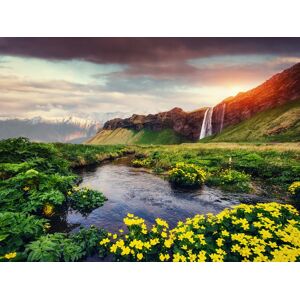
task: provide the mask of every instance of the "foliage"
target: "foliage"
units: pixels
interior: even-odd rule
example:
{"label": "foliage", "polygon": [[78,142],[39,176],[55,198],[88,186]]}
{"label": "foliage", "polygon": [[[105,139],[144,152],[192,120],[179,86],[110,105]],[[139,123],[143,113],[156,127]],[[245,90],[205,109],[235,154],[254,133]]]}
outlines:
{"label": "foliage", "polygon": [[124,147],[103,147],[79,145],[48,144],[32,143],[27,138],[19,138],[0,141],[0,261],[18,261],[22,260],[37,261],[76,261],[97,251],[97,243],[103,232],[95,228],[81,230],[74,234],[65,234],[59,233],[45,234],[50,227],[46,220],[40,217],[50,218],[58,212],[66,211],[70,207],[86,212],[103,205],[104,197],[102,193],[86,189],[77,189],[76,184],[79,179],[70,172],[71,159],[75,161],[75,165],[94,163],[106,159],[117,157],[123,154]]}
{"label": "foliage", "polygon": [[209,181],[212,184],[218,185],[220,181],[210,179],[216,179],[224,169],[231,169],[251,175],[251,179],[259,184],[263,183],[263,189],[267,189],[268,193],[277,193],[273,195],[279,197],[278,192],[286,193],[288,186],[294,181],[300,181],[300,152],[297,146],[289,144],[281,145],[276,144],[268,145],[262,144],[258,145],[244,144],[223,144],[190,144],[167,146],[135,146],[136,156],[142,155],[150,161],[149,167],[162,173],[169,171],[178,162],[183,162],[189,164],[194,164],[202,168],[210,174]]}
{"label": "foliage", "polygon": [[98,252],[98,245],[99,239],[101,239],[104,233],[104,231],[93,226],[89,228],[81,228],[78,233],[70,234],[59,233],[49,234],[41,236],[38,240],[32,242],[26,246],[27,261],[53,262],[57,262],[61,261],[70,262],[78,261],[87,256],[90,256]]}
{"label": "foliage", "polygon": [[249,192],[250,190],[250,182],[251,176],[242,172],[230,169],[226,169],[221,172],[215,177],[210,178],[209,184],[217,185],[221,187],[225,190],[239,192]]}
{"label": "foliage", "polygon": [[217,215],[210,214],[196,216],[178,224],[174,229],[170,229],[166,221],[156,218],[156,223],[149,229],[144,220],[129,213],[124,222],[128,228],[128,233],[109,235],[99,241],[101,255],[112,254],[116,261],[152,261],[197,262],[211,261],[215,262],[224,261],[300,261],[300,218],[298,212],[292,206],[275,203],[251,205],[242,204],[231,209],[226,209]]}
{"label": "foliage", "polygon": [[58,174],[46,174],[33,169],[30,169],[25,172],[21,172],[10,178],[1,182],[0,183],[0,208],[12,211],[37,212],[41,212],[45,204],[51,204],[57,207],[62,205],[66,199],[65,198],[65,194],[75,181],[76,176],[62,176]]}
{"label": "foliage", "polygon": [[74,187],[72,190],[68,192],[68,199],[70,202],[70,206],[74,209],[79,211],[82,213],[88,213],[92,211],[94,209],[99,207],[103,205],[106,200],[106,199],[102,193],[88,188],[87,187],[81,188]]}
{"label": "foliage", "polygon": [[109,145],[105,146],[97,145],[95,146],[91,145],[87,145],[79,144],[81,145],[69,144],[64,144],[58,143],[53,145],[58,151],[62,157],[70,162],[73,167],[83,166],[86,165],[93,164],[109,159],[113,159],[124,155],[127,151],[124,146],[116,145]]}
{"label": "foliage", "polygon": [[102,229],[100,229],[92,225],[90,228],[82,228],[76,233],[71,235],[72,240],[83,249],[83,252],[85,256],[91,256],[97,253],[99,246],[98,248],[99,239],[103,238],[106,234],[106,232]]}
{"label": "foliage", "polygon": [[62,233],[55,233],[41,236],[38,240],[32,242],[26,246],[27,260],[32,262],[35,261],[45,262],[72,261],[76,261],[83,257],[84,254],[83,249],[64,234]]}
{"label": "foliage", "polygon": [[151,160],[148,158],[144,158],[146,159],[136,159],[131,162],[131,163],[133,167],[138,167],[136,168],[142,167],[146,168],[150,167],[151,163]]}
{"label": "foliage", "polygon": [[207,175],[205,171],[201,168],[194,164],[187,164],[183,162],[176,164],[175,168],[171,169],[169,172],[169,181],[176,186],[183,187],[194,187],[201,186],[205,181]]}
{"label": "foliage", "polygon": [[294,182],[289,186],[288,190],[290,194],[294,199],[299,200],[300,200],[300,181],[296,181],[298,182]]}
{"label": "foliage", "polygon": [[22,251],[25,244],[33,240],[43,234],[48,225],[44,219],[39,219],[38,217],[25,214],[21,213],[5,212],[0,212],[0,256],[10,252]]}

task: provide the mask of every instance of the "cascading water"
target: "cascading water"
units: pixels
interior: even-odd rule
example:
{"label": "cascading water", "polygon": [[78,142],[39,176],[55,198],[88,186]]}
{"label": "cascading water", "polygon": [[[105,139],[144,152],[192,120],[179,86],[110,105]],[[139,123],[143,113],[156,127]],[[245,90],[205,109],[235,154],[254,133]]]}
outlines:
{"label": "cascading water", "polygon": [[200,133],[200,135],[199,139],[205,138],[206,137],[212,135],[212,123],[213,107],[209,108],[205,111],[205,112]]}

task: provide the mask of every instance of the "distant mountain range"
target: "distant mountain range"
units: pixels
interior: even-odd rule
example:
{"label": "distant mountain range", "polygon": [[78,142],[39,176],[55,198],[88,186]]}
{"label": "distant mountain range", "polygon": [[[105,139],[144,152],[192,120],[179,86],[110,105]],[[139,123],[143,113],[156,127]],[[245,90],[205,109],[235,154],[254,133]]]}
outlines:
{"label": "distant mountain range", "polygon": [[272,141],[277,142],[300,141],[300,62],[292,67],[271,77],[270,79],[253,89],[225,99],[213,107],[200,108],[192,112],[185,112],[180,108],[175,108],[169,111],[156,114],[142,115],[135,114],[126,119],[116,118],[106,122],[101,130],[87,142],[93,144],[116,144],[120,143],[135,144],[147,143],[152,144],[170,144],[176,142],[189,141],[194,142],[201,139],[226,142],[251,141]]}
{"label": "distant mountain range", "polygon": [[50,142],[57,142],[80,143],[95,135],[102,125],[100,122],[83,119],[71,116],[65,118],[47,119],[39,117],[35,117],[30,119],[10,118],[0,118],[0,139],[23,136],[35,141]]}

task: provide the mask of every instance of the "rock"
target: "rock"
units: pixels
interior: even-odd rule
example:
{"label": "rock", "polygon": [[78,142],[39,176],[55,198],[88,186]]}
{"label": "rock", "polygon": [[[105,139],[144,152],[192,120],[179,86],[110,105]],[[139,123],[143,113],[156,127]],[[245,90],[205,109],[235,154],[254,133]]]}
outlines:
{"label": "rock", "polygon": [[166,112],[162,112],[157,114],[150,114],[146,116],[142,115],[138,115],[134,114],[130,118],[122,119],[119,118],[111,120],[105,123],[103,129],[113,130],[117,128],[125,128],[135,130],[148,129],[156,131],[159,131],[163,129],[170,128],[176,132],[189,139],[192,141],[199,139],[199,135],[205,111],[205,109],[201,109],[193,112],[188,113],[179,108],[176,107],[171,110]]}

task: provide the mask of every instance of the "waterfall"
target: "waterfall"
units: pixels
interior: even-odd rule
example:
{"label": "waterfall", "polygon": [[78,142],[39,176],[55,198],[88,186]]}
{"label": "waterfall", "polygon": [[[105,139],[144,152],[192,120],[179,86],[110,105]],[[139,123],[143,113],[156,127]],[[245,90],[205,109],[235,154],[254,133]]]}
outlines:
{"label": "waterfall", "polygon": [[206,137],[212,135],[212,123],[213,107],[209,108],[205,111],[205,112],[201,128],[200,135],[199,139],[205,138]]}
{"label": "waterfall", "polygon": [[224,120],[225,115],[226,103],[223,103],[222,108],[221,120],[220,124],[220,128],[219,132],[221,132],[223,128]]}

